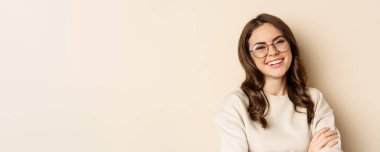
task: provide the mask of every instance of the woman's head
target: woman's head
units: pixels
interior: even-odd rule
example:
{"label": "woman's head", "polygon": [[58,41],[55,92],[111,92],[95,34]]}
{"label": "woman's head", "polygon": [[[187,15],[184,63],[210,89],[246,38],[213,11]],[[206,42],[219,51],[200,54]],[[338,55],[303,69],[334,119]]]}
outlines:
{"label": "woman's head", "polygon": [[246,24],[241,34],[238,46],[238,53],[239,59],[246,73],[246,77],[241,86],[241,88],[249,98],[249,104],[248,111],[250,114],[252,120],[257,121],[261,124],[263,128],[267,128],[267,122],[265,119],[269,106],[268,100],[266,96],[263,92],[265,81],[271,79],[283,79],[286,83],[286,90],[289,98],[292,102],[296,111],[299,112],[298,107],[302,107],[307,109],[307,120],[309,125],[314,116],[314,105],[306,87],[307,76],[299,55],[299,50],[294,36],[289,27],[280,19],[274,16],[267,14],[260,14]]}
{"label": "woman's head", "polygon": [[283,33],[271,24],[269,23],[264,23],[259,26],[250,33],[252,33],[248,41],[248,46],[251,57],[256,67],[264,76],[266,80],[273,79],[283,79],[286,73],[289,68],[292,61],[292,55],[291,51],[290,46],[286,38],[282,33]]}
{"label": "woman's head", "polygon": [[[246,24],[240,37],[239,46],[239,58],[248,78],[251,79],[256,79],[257,83],[264,82],[266,78],[285,78],[288,69],[293,69],[292,60],[298,60],[299,50],[296,41],[289,27],[280,19],[274,16],[267,14],[261,14]],[[259,88],[262,89],[264,83],[262,83]]]}

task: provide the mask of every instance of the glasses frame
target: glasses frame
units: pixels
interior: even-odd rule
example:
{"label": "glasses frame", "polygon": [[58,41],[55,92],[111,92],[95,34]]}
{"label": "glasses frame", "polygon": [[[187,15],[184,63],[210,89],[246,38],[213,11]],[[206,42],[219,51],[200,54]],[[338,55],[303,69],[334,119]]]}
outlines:
{"label": "glasses frame", "polygon": [[[273,42],[270,44],[266,44],[265,42],[266,48],[266,52],[264,56],[262,57],[257,57],[254,52],[253,48],[255,45],[252,46],[249,50],[250,53],[253,53],[254,56],[258,58],[263,58],[267,56],[269,52],[269,46],[273,45],[273,47],[276,51],[281,52],[285,52],[289,50],[289,49],[285,50],[286,51],[281,51],[277,49],[274,43]],[[279,36],[275,38],[275,40],[281,37],[284,38],[285,42],[285,44],[286,42],[289,48],[291,47],[290,46],[289,42],[286,37],[282,36]]]}

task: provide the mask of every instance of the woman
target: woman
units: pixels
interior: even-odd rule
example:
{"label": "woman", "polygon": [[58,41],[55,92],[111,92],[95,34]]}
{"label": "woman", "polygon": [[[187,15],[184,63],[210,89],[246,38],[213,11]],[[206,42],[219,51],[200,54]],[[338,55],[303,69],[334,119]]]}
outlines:
{"label": "woman", "polygon": [[340,135],[335,125],[333,112],[318,89],[306,87],[306,81],[307,77],[300,58],[299,51],[295,38],[290,29],[282,20],[274,16],[267,14],[261,14],[247,23],[242,32],[239,42],[238,51],[239,59],[245,71],[246,77],[240,89],[231,93],[226,96],[222,105],[216,116],[215,121],[221,136],[220,152],[282,152],[286,151],[309,152],[322,152],[342,151]]}

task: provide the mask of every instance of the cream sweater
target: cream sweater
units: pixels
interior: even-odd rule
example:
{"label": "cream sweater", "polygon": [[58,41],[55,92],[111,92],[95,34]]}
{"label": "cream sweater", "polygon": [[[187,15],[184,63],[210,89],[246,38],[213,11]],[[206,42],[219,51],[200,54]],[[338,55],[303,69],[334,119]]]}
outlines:
{"label": "cream sweater", "polygon": [[[302,152],[306,152],[313,135],[322,128],[327,127],[338,131],[339,139],[338,144],[331,148],[326,148],[321,151],[326,152],[341,152],[341,141],[339,132],[335,125],[333,111],[323,97],[322,93],[318,90],[314,88],[309,88],[309,92],[315,105],[315,116],[310,126],[307,122],[307,114],[295,112],[293,104],[287,96],[281,96],[267,95],[270,106],[268,115],[265,117],[268,123],[268,127],[264,130],[258,122],[252,121],[247,110],[249,103],[248,99],[244,92],[240,89],[229,94],[225,97],[220,109],[217,113],[215,118],[215,122],[221,136],[220,152]],[[297,108],[301,111],[306,112],[306,108]]]}

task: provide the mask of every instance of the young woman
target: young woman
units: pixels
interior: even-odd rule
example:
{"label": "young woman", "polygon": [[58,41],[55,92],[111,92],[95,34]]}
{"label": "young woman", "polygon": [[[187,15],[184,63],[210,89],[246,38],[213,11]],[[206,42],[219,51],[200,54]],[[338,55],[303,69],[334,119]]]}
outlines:
{"label": "young woman", "polygon": [[333,111],[325,100],[321,92],[314,88],[310,88],[306,86],[307,77],[301,61],[298,47],[295,38],[290,29],[282,20],[274,16],[267,14],[260,14],[255,18],[248,22],[244,28],[240,37],[238,48],[239,59],[245,71],[246,77],[240,89],[229,94],[225,97],[222,105],[215,118],[215,121],[221,136],[221,141],[220,152],[302,152],[341,152],[341,140],[339,132],[335,126]]}

